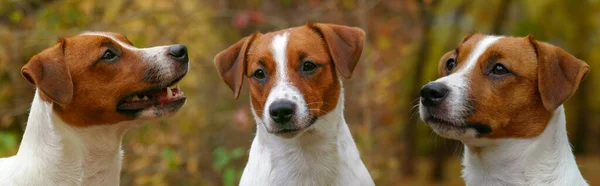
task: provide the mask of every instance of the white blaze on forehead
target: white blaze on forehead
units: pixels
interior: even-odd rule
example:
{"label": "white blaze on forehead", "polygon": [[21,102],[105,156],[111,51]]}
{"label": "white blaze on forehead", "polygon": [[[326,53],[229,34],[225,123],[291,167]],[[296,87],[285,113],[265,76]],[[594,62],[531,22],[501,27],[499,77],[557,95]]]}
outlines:
{"label": "white blaze on forehead", "polygon": [[271,51],[273,55],[273,57],[276,63],[276,71],[278,82],[285,82],[287,79],[287,74],[286,70],[287,62],[287,57],[286,52],[289,34],[289,33],[285,32],[284,34],[278,35],[275,36],[271,44]]}
{"label": "white blaze on forehead", "polygon": [[127,43],[125,43],[118,39],[112,35],[108,33],[100,32],[86,32],[79,35],[80,36],[99,36],[109,38],[123,47],[127,49],[134,50],[139,50],[139,49]]}
{"label": "white blaze on forehead", "polygon": [[[271,42],[270,51],[275,62],[275,74],[269,78],[275,78],[275,85],[270,91],[265,106],[264,110],[267,111],[272,103],[279,100],[284,100],[293,102],[296,106],[296,112],[294,118],[297,121],[302,121],[308,119],[308,110],[305,105],[306,103],[301,92],[288,80],[288,73],[294,73],[286,71],[288,63],[287,58],[287,47],[289,39],[289,32],[284,32],[284,33],[276,35]],[[263,112],[263,121],[269,126],[269,112]]]}
{"label": "white blaze on forehead", "polygon": [[484,52],[495,42],[502,37],[496,36],[485,36],[482,40],[478,42],[473,50],[464,63],[465,63],[462,68],[451,74],[445,77],[438,79],[437,82],[447,82],[447,85],[452,87],[453,86],[463,87],[466,86],[467,79],[466,75],[474,69],[479,59]]}
{"label": "white blaze on forehead", "polygon": [[467,59],[464,68],[460,69],[457,73],[461,73],[470,72],[475,66],[478,60],[485,51],[494,43],[499,39],[503,37],[497,36],[486,36],[480,41],[478,43]]}

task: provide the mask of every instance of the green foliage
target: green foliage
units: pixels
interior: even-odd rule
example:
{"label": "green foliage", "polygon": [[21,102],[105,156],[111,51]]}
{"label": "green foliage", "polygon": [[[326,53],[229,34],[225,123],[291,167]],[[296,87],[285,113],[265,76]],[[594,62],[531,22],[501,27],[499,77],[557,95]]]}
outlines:
{"label": "green foliage", "polygon": [[1,131],[0,132],[0,155],[4,154],[4,152],[11,152],[15,149],[16,149],[18,145],[17,139],[17,135],[18,134]]}
{"label": "green foliage", "polygon": [[213,152],[213,160],[214,158],[213,167],[214,169],[222,173],[222,185],[227,186],[233,186],[241,176],[243,170],[230,163],[233,161],[242,158],[245,154],[243,148],[239,147],[233,149],[229,151],[223,147],[217,147]]}

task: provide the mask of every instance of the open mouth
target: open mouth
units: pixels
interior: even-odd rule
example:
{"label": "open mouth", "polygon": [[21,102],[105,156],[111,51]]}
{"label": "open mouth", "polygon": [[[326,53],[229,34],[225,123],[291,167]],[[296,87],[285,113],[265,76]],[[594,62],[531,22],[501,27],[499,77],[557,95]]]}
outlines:
{"label": "open mouth", "polygon": [[177,105],[181,106],[185,101],[184,91],[182,91],[177,83],[182,78],[178,78],[169,85],[170,86],[164,87],[156,87],[136,92],[126,96],[118,102],[117,111],[124,113],[136,113],[143,110],[153,107],[160,108],[171,108]]}

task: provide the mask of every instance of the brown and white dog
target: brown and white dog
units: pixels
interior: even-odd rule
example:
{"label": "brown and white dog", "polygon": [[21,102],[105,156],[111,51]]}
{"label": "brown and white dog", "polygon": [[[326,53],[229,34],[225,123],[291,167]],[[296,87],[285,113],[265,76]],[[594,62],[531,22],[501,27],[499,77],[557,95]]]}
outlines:
{"label": "brown and white dog", "polygon": [[250,86],[250,95],[252,111],[257,124],[257,132],[251,147],[249,159],[239,185],[374,185],[371,177],[361,159],[343,115],[344,96],[340,75],[346,78],[350,77],[361,55],[364,41],[364,31],[359,28],[328,24],[307,24],[302,26],[264,34],[257,33],[242,39],[215,57],[215,64],[222,78],[238,98],[244,75],[248,79]]}
{"label": "brown and white dog", "polygon": [[426,85],[421,89],[420,116],[439,135],[461,141],[465,144],[463,177],[468,185],[476,186],[483,185],[493,186],[498,185],[588,185],[580,173],[567,138],[565,114],[562,104],[575,92],[581,80],[589,70],[589,65],[559,48],[543,42],[537,41],[531,36],[520,38],[473,34],[466,37],[456,49],[445,54],[440,60],[439,73],[442,77]]}
{"label": "brown and white dog", "polygon": [[188,72],[189,64],[186,46],[182,45],[162,46],[142,49],[134,47],[124,36],[114,33],[87,32],[74,37],[60,39],[57,44],[34,56],[22,69],[23,76],[37,88],[30,112],[26,129],[18,153],[14,156],[0,160],[0,185],[119,185],[122,154],[121,147],[122,137],[128,129],[144,120],[154,119],[174,114],[184,104],[186,99],[175,84]]}

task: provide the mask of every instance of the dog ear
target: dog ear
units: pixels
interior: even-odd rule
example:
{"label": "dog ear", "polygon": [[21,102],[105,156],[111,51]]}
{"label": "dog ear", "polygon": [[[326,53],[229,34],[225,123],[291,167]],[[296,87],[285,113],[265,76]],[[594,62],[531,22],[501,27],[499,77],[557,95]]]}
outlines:
{"label": "dog ear", "polygon": [[258,33],[256,33],[250,36],[245,37],[233,45],[226,49],[220,52],[215,56],[214,61],[216,67],[220,75],[222,80],[234,91],[234,96],[236,100],[239,96],[241,87],[243,82],[244,72],[247,66],[246,55],[252,41],[257,37]]}
{"label": "dog ear", "polygon": [[538,87],[544,107],[548,110],[552,112],[565,102],[568,98],[574,94],[580,83],[589,70],[589,66],[583,61],[571,55],[562,49],[543,42],[536,41],[532,35],[528,35],[528,39],[532,44],[537,54],[538,66]]}
{"label": "dog ear", "polygon": [[28,82],[34,85],[46,96],[52,101],[61,105],[65,105],[70,103],[73,97],[73,84],[70,73],[64,60],[64,51],[65,39],[59,39],[58,43],[54,46],[45,50],[38,54],[32,57],[28,63],[22,67],[21,72]]}
{"label": "dog ear", "polygon": [[337,69],[344,78],[349,79],[361,56],[363,48],[365,36],[365,32],[361,28],[344,26],[331,24],[322,24],[319,23],[315,24],[307,24],[308,27],[315,30],[321,34],[325,41],[332,59]]}

